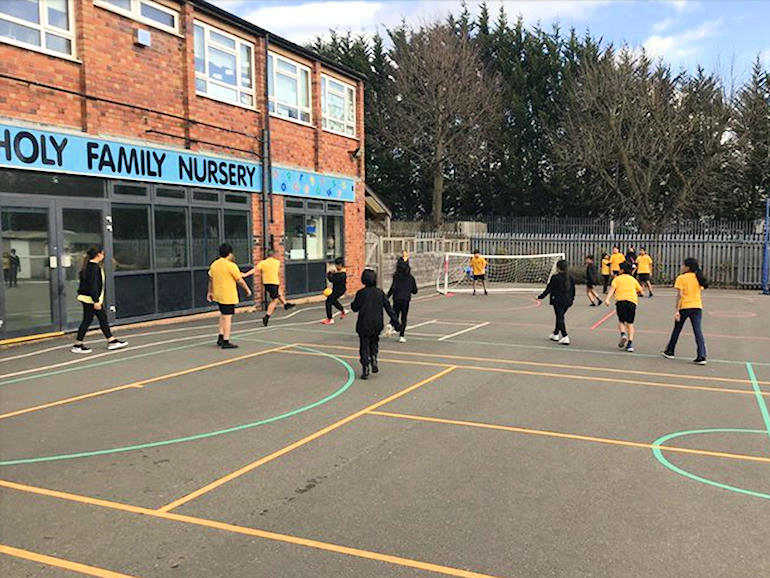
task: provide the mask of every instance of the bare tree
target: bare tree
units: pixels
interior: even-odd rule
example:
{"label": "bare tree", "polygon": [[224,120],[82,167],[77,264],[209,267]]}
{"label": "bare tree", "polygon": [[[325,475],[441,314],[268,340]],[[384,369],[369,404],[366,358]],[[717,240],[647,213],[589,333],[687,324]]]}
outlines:
{"label": "bare tree", "polygon": [[678,217],[688,214],[697,207],[708,207],[711,201],[710,180],[718,169],[727,149],[722,142],[729,120],[729,111],[722,101],[719,86],[710,78],[700,75],[691,79],[682,75],[674,76],[668,67],[661,64],[655,65],[643,54],[637,56],[626,50],[616,53],[609,49],[597,63],[590,63],[584,68],[575,85],[563,123],[555,135],[557,157],[564,166],[589,171],[598,177],[603,185],[597,190],[594,202],[605,208],[604,213],[615,217],[635,219],[644,232],[657,232]]}
{"label": "bare tree", "polygon": [[390,33],[394,45],[391,52],[392,80],[383,110],[384,117],[380,123],[382,139],[392,147],[395,155],[405,154],[419,160],[423,170],[428,171],[432,185],[432,219],[435,227],[443,223],[443,203],[445,182],[459,167],[479,165],[485,157],[491,132],[499,123],[501,99],[497,79],[485,70],[479,55],[470,38],[446,25],[432,24],[411,33],[402,28]]}

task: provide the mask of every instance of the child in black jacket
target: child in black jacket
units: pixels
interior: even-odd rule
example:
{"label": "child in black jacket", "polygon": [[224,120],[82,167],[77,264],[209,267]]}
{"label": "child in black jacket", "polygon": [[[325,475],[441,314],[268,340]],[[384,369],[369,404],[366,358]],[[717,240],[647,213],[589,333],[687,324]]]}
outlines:
{"label": "child in black jacket", "polygon": [[332,283],[331,293],[327,298],[325,303],[326,313],[326,319],[320,322],[327,325],[335,323],[332,316],[332,306],[339,310],[341,314],[340,318],[344,319],[346,312],[344,308],[339,302],[339,298],[345,294],[346,290],[346,272],[344,266],[344,262],[342,258],[335,259],[335,270],[327,272],[327,280]]}
{"label": "child in black jacket", "polygon": [[594,289],[599,284],[598,277],[593,255],[588,255],[585,257],[586,271],[586,294],[589,300],[590,306],[595,307],[601,305],[602,303]]}
{"label": "child in black jacket", "polygon": [[359,313],[356,328],[360,341],[360,360],[362,367],[361,379],[368,379],[370,367],[373,373],[378,373],[379,336],[383,328],[383,310],[387,313],[394,328],[400,329],[398,320],[384,292],[376,286],[376,272],[370,269],[365,269],[362,274],[361,281],[365,287],[357,292],[351,306],[352,311]]}
{"label": "child in black jacket", "polygon": [[411,296],[418,293],[418,290],[415,278],[411,274],[410,267],[407,261],[400,257],[397,263],[391,286],[387,294],[388,298],[392,297],[394,311],[401,324],[399,342],[406,343],[405,332],[407,324],[407,318],[410,306]]}
{"label": "child in black jacket", "polygon": [[563,345],[570,345],[570,340],[566,330],[565,317],[567,310],[571,307],[574,302],[575,294],[575,281],[568,271],[568,262],[562,259],[556,263],[557,274],[552,275],[544,292],[538,296],[537,300],[543,300],[545,296],[550,295],[550,304],[553,306],[556,319],[555,328],[553,333],[550,337],[551,341],[556,341]]}

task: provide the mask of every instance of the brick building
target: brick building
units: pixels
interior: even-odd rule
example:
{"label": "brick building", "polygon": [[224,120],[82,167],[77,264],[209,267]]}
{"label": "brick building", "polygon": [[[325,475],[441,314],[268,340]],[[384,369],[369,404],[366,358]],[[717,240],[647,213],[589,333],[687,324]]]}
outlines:
{"label": "brick building", "polygon": [[[260,259],[270,246],[284,263],[283,278],[290,297],[318,293],[325,287],[326,264],[341,255],[347,262],[352,289],[364,262],[363,79],[355,73],[201,0],[30,0],[0,4],[0,226],[4,286],[0,290],[0,339],[70,329],[80,321],[75,295],[80,257],[89,245],[103,244],[107,253],[108,296],[114,321],[123,322],[177,315],[211,308],[205,299],[208,266],[223,239],[233,244],[241,267]],[[261,294],[258,276],[255,294]]]}

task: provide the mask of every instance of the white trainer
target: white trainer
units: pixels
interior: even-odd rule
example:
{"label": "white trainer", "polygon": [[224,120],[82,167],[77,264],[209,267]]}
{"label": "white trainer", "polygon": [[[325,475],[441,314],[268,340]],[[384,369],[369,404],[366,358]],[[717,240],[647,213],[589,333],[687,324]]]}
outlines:
{"label": "white trainer", "polygon": [[563,336],[558,342],[559,344],[566,345],[570,345],[570,340],[569,336]]}
{"label": "white trainer", "polygon": [[404,336],[402,336],[399,338],[399,342],[402,343],[406,343],[407,340],[406,339]]}
{"label": "white trainer", "polygon": [[560,337],[559,334],[555,333],[549,336],[549,339],[555,342],[556,342],[560,341]]}

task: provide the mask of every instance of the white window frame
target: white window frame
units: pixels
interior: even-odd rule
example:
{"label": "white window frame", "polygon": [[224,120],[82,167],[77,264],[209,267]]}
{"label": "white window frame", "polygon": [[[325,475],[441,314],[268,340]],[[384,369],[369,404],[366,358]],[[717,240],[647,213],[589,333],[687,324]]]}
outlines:
{"label": "white window frame", "polygon": [[[357,86],[345,82],[335,77],[321,73],[321,80],[322,121],[322,127],[325,131],[349,138],[353,139],[357,139],[357,111],[356,107],[357,91]],[[343,107],[345,117],[341,122],[338,118],[327,117],[327,91],[333,92],[343,97],[344,103]],[[352,128],[352,133],[338,130],[329,126],[330,122],[326,121],[331,121],[340,123],[344,125],[345,129]],[[352,90],[352,99],[353,121],[347,120],[347,112],[349,107],[348,96]],[[331,90],[329,86],[329,80],[343,86],[343,92]]]}
{"label": "white window frame", "polygon": [[[76,61],[76,41],[74,9],[74,0],[67,0],[67,13],[69,30],[64,30],[48,24],[47,0],[39,0],[38,6],[40,23],[34,23],[0,12],[0,18],[9,22],[37,30],[40,34],[41,41],[40,45],[28,43],[0,35],[0,42],[64,59]],[[46,48],[46,31],[70,40],[71,51],[69,54]]]}
{"label": "white window frame", "polygon": [[[94,5],[116,13],[155,28],[180,36],[179,31],[179,23],[180,15],[178,11],[158,3],[151,0],[130,0],[130,10],[126,10],[120,7],[110,3],[106,0],[93,0]],[[174,26],[170,27],[149,18],[145,17],[141,14],[141,4],[145,4],[153,8],[170,15],[174,20]]]}
{"label": "white window frame", "polygon": [[[197,71],[193,65],[196,83],[196,95],[250,110],[256,110],[256,72],[254,48],[255,44],[202,21],[193,20],[193,52],[194,50],[194,31],[196,26],[202,28],[204,32],[204,72]],[[231,39],[235,42],[235,50],[214,42],[213,47],[221,51],[234,55],[236,60],[236,86],[209,77],[208,49],[211,44],[210,35],[211,30],[215,33]],[[207,85],[212,83],[237,92],[237,98],[235,102],[205,92],[198,91],[197,84],[198,79],[205,81]],[[251,88],[246,87],[241,84],[241,46],[249,47],[251,66]],[[251,96],[252,105],[245,104],[240,101],[241,93]]]}
{"label": "white window frame", "polygon": [[[268,78],[268,93],[271,87],[274,93],[269,95],[268,109],[271,116],[307,126],[313,126],[313,115],[312,108],[313,104],[312,73],[310,67],[280,54],[270,51],[268,53],[268,59],[272,58],[272,78]],[[299,96],[301,83],[300,78],[301,71],[305,71],[308,76],[308,104],[306,108],[298,103],[289,103],[278,99],[275,91],[277,86],[277,77],[279,73],[277,63],[281,60],[297,68],[298,72],[295,77],[297,84],[297,92]],[[277,112],[278,105],[297,110],[297,118],[295,119]],[[308,121],[301,120],[300,116],[303,112],[308,114]],[[292,75],[287,71],[280,71],[280,74],[291,77]]]}

